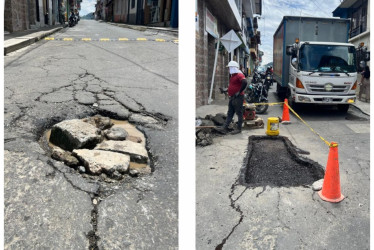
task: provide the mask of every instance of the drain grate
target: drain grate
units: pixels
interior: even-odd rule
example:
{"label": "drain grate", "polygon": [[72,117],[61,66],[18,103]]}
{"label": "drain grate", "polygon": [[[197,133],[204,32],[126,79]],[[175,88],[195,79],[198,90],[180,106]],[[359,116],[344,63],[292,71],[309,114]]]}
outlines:
{"label": "drain grate", "polygon": [[251,187],[264,186],[283,186],[287,187],[294,186],[310,185],[317,180],[324,178],[324,171],[321,165],[309,159],[300,156],[297,152],[297,148],[286,137],[250,136],[249,141],[247,154],[240,174],[240,184]]}

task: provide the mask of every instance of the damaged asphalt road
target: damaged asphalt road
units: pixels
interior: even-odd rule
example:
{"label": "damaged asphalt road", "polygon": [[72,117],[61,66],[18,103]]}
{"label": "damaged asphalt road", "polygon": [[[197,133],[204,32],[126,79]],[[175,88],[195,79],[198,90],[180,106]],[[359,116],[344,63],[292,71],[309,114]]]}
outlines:
{"label": "damaged asphalt road", "polygon": [[[5,135],[4,198],[5,207],[4,222],[5,229],[4,244],[6,249],[52,248],[65,249],[176,249],[178,220],[177,199],[177,147],[178,115],[177,102],[178,84],[177,66],[171,71],[169,65],[177,65],[178,45],[171,43],[116,43],[85,43],[51,42],[41,41],[24,49],[11,53],[5,57],[5,116]],[[145,133],[147,140],[147,148],[152,158],[152,175],[135,178],[127,177],[123,181],[107,182],[83,177],[73,169],[49,157],[38,142],[44,131],[62,120],[82,118],[99,113],[112,118],[129,120]],[[92,36],[97,35],[104,37],[114,34],[119,37],[141,37],[154,35],[82,19],[78,26],[53,34],[57,37]],[[154,119],[141,119],[147,117]]]}
{"label": "damaged asphalt road", "polygon": [[[369,249],[370,216],[369,195],[370,185],[369,118],[353,109],[346,114],[338,113],[329,109],[314,109],[300,114],[304,120],[327,140],[339,142],[339,156],[341,191],[345,198],[342,202],[335,204],[323,201],[313,189],[311,184],[290,185],[260,184],[279,179],[274,175],[270,179],[258,178],[257,185],[243,183],[243,168],[246,164],[250,136],[265,136],[266,126],[262,129],[244,129],[241,134],[216,137],[211,145],[196,148],[196,249],[203,249],[328,249]],[[280,135],[289,139],[297,148],[296,152],[320,165],[325,169],[329,152],[328,146],[314,134],[300,121],[294,116],[290,115],[291,125],[280,125]],[[279,145],[266,146],[262,143],[253,142],[261,154],[266,154],[271,164],[277,164],[276,159],[281,158]],[[197,116],[204,117],[209,114],[214,114],[227,111],[227,103],[216,102],[219,104],[203,106],[197,109]],[[260,116],[266,121],[268,117],[282,116],[282,106],[269,107],[267,114]],[[261,169],[262,166],[255,166],[256,173],[272,174],[269,170]],[[274,93],[270,93],[270,102],[278,102]],[[274,166],[274,173],[279,173],[279,166]],[[257,159],[251,159],[251,163],[258,163]]]}

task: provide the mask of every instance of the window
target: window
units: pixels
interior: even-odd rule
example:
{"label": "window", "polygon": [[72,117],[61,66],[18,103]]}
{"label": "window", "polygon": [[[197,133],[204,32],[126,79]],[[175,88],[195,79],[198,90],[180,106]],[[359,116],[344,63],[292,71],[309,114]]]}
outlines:
{"label": "window", "polygon": [[301,71],[320,72],[340,72],[345,73],[352,72],[356,72],[355,48],[352,46],[313,45],[312,45],[302,45],[299,52],[300,60],[299,67]]}
{"label": "window", "polygon": [[131,0],[131,8],[135,8],[135,0]]}
{"label": "window", "polygon": [[366,0],[367,1],[360,0],[362,1],[358,1],[350,8],[351,10],[349,16],[351,19],[351,23],[350,38],[358,35],[366,31],[367,29],[367,13],[368,1]]}

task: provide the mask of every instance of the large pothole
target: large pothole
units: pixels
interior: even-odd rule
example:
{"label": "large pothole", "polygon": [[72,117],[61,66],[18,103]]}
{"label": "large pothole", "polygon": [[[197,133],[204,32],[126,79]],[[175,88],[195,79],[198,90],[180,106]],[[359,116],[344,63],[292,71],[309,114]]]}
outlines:
{"label": "large pothole", "polygon": [[97,177],[106,181],[120,180],[129,175],[135,177],[151,173],[151,161],[146,146],[147,144],[145,135],[132,124],[127,121],[114,120],[107,117],[96,115],[96,116],[80,119],[66,120],[56,124],[50,129],[45,132],[41,140],[42,143],[53,159],[64,162],[68,166],[73,168],[83,175]]}
{"label": "large pothole", "polygon": [[272,186],[283,187],[310,185],[314,182],[324,177],[324,170],[322,166],[316,162],[299,155],[300,149],[296,148],[286,137],[279,136],[275,137],[263,136],[250,136],[249,141],[247,155],[242,166],[240,176],[240,184],[250,187],[265,186],[267,185]]}

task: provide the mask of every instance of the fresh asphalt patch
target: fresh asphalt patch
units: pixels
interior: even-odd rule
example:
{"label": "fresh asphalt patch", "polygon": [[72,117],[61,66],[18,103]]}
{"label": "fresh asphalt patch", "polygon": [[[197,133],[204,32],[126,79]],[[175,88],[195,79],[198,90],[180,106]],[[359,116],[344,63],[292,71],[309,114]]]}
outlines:
{"label": "fresh asphalt patch", "polygon": [[311,185],[316,181],[324,178],[324,170],[322,166],[316,162],[299,155],[300,150],[294,146],[288,138],[280,136],[250,136],[249,138],[247,154],[244,160],[240,173],[239,184],[249,187],[269,186],[278,187],[284,187],[307,186]]}

